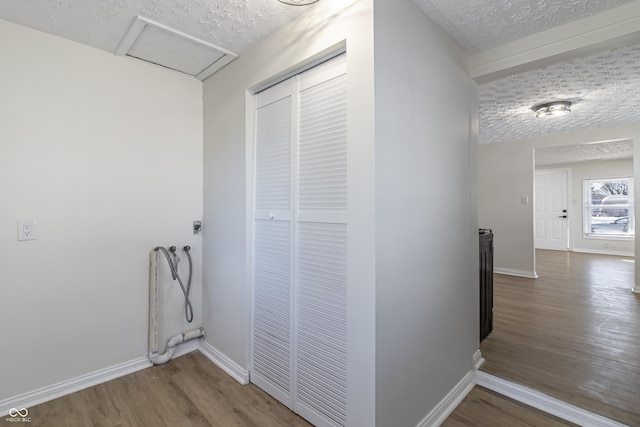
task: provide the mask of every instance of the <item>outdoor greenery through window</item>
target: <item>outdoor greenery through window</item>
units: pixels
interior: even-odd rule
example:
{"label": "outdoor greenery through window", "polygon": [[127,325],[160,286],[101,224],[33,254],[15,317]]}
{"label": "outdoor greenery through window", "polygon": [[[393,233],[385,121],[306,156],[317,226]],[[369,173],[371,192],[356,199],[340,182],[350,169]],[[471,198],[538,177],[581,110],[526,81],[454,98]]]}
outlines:
{"label": "outdoor greenery through window", "polygon": [[584,219],[585,234],[589,236],[630,237],[634,236],[633,214],[634,210],[633,193],[633,177],[598,179],[584,179],[584,204],[585,208]]}

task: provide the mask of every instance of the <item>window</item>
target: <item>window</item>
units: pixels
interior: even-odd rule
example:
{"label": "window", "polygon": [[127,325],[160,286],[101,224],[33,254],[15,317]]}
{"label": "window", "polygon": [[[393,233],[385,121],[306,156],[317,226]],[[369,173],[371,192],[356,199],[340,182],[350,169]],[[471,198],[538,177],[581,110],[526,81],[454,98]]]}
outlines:
{"label": "window", "polygon": [[624,177],[626,178],[584,179],[584,232],[586,236],[606,236],[607,238],[634,237],[634,224],[633,177]]}

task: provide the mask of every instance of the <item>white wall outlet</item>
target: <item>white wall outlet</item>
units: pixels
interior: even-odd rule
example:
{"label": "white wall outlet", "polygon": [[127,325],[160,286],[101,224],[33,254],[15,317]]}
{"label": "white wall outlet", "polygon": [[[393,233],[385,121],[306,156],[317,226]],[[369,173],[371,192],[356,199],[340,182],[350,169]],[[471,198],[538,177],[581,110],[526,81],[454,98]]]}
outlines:
{"label": "white wall outlet", "polygon": [[18,241],[35,240],[35,220],[18,220]]}

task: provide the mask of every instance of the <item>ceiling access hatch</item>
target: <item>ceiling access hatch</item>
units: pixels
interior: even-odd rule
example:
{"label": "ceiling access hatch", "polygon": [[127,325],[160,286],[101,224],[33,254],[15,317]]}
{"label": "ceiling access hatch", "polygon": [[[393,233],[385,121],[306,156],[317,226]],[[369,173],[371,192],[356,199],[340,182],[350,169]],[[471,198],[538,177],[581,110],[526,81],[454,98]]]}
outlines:
{"label": "ceiling access hatch", "polygon": [[128,56],[193,76],[200,80],[204,80],[236,58],[236,54],[202,40],[176,30],[143,17],[137,16],[114,53],[120,56]]}

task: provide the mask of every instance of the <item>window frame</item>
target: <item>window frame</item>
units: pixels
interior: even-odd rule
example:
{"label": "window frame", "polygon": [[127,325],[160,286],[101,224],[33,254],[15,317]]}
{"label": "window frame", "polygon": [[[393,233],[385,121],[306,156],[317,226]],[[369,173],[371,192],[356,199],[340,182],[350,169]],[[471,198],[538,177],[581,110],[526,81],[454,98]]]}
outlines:
{"label": "window frame", "polygon": [[[583,219],[582,224],[584,238],[593,239],[618,240],[635,240],[634,209],[634,181],[633,176],[623,176],[619,177],[593,178],[583,178]],[[600,209],[601,204],[595,205],[592,196],[591,188],[593,183],[610,182],[620,182],[626,180],[627,188],[627,203],[624,204],[614,205],[613,209],[627,209],[627,231],[623,233],[611,233],[601,232],[597,233],[593,232],[592,212],[597,209]],[[600,201],[604,200],[605,196]],[[623,215],[618,218],[623,218]]]}

